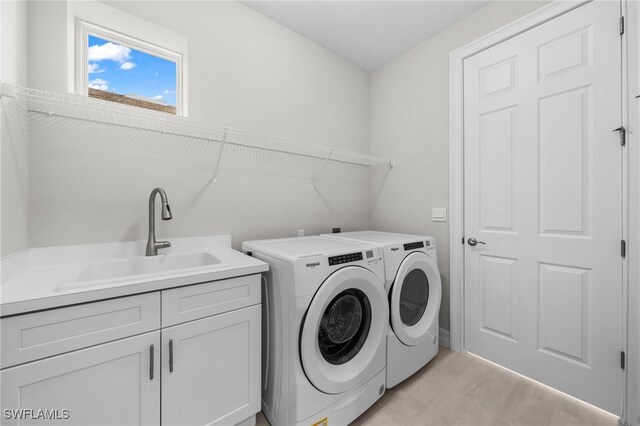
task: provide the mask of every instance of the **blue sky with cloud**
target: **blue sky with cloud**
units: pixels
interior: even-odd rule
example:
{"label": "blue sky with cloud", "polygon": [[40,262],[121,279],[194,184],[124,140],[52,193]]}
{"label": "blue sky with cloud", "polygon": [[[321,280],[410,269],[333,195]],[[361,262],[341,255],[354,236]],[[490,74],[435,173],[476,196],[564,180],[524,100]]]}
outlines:
{"label": "blue sky with cloud", "polygon": [[170,105],[175,106],[176,82],[176,63],[94,36],[89,34],[88,43],[88,73],[89,87],[120,94],[140,96]]}

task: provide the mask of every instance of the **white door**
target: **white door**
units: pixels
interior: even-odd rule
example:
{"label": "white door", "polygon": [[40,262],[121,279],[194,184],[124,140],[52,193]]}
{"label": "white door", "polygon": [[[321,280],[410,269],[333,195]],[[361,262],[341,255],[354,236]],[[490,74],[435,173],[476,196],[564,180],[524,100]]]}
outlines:
{"label": "white door", "polygon": [[261,306],[257,305],[171,327],[162,330],[162,425],[228,425],[238,423],[260,411],[260,360]]}
{"label": "white door", "polygon": [[[622,213],[621,148],[619,134],[613,130],[621,124],[619,2],[591,2],[465,60],[464,69],[465,233],[465,345],[467,350],[610,411],[621,413],[623,373],[619,364],[622,345]],[[479,241],[476,245],[469,244],[470,237]]]}
{"label": "white door", "polygon": [[[160,378],[159,359],[160,332],[156,331],[138,336],[124,339],[3,370],[0,374],[2,394],[3,425],[53,424],[72,425],[158,425],[160,421]],[[9,420],[4,417],[6,409],[32,409],[34,413],[25,415],[36,416],[39,409],[58,410],[57,416],[58,420],[36,419]],[[68,410],[68,418],[65,419],[64,409]]]}
{"label": "white door", "polygon": [[426,254],[418,251],[410,254],[403,260],[399,267],[391,289],[390,304],[390,323],[395,334],[402,343],[407,346],[414,346],[423,342],[427,339],[432,341],[437,330],[431,330],[437,319],[441,300],[441,281],[435,260]]}

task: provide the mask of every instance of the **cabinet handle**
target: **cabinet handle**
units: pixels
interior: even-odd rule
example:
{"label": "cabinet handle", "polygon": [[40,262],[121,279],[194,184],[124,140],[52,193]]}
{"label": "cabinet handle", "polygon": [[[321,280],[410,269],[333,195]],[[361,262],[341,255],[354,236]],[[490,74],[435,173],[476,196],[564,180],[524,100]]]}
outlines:
{"label": "cabinet handle", "polygon": [[150,367],[149,374],[150,380],[153,380],[154,378],[154,359],[155,361],[154,352],[154,344],[151,344],[150,347]]}
{"label": "cabinet handle", "polygon": [[170,339],[169,342],[169,372],[172,373],[173,371],[173,363],[174,365],[173,358],[173,339]]}

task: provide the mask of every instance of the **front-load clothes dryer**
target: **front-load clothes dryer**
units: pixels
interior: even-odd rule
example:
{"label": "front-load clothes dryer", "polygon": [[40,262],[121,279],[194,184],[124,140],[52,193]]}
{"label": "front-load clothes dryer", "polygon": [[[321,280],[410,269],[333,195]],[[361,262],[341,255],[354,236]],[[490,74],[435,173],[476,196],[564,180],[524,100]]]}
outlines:
{"label": "front-load clothes dryer", "polygon": [[430,237],[370,231],[359,231],[324,235],[339,240],[375,244],[383,248],[385,271],[385,288],[388,294],[389,308],[389,327],[387,339],[387,387],[391,388],[409,377],[429,362],[438,353],[439,313],[442,290],[440,275],[437,266],[436,242]]}
{"label": "front-load clothes dryer", "polygon": [[262,410],[272,426],[289,425],[345,425],[351,422],[378,400],[385,390],[386,342],[388,323],[388,305],[384,288],[384,267],[381,247],[374,244],[339,240],[317,236],[244,242],[242,246],[244,252],[268,263],[270,268],[263,276]]}

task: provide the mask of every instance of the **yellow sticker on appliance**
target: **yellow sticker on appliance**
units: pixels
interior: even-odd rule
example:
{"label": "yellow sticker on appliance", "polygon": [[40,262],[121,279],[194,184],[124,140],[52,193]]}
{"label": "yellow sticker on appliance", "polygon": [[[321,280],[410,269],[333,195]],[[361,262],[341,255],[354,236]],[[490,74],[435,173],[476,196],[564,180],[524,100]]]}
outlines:
{"label": "yellow sticker on appliance", "polygon": [[328,426],[328,419],[326,416],[325,418],[317,422],[310,426]]}

